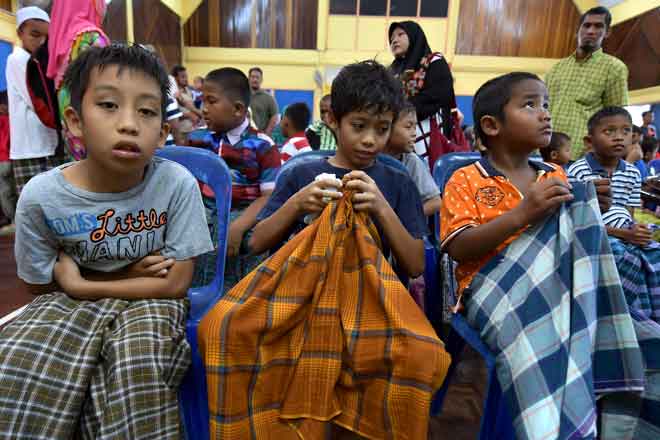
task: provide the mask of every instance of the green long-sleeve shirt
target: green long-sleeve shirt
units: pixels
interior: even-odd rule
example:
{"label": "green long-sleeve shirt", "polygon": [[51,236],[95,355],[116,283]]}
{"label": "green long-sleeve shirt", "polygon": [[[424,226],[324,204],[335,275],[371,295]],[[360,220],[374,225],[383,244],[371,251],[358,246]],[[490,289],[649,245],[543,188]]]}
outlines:
{"label": "green long-sleeve shirt", "polygon": [[583,156],[584,152],[583,138],[587,133],[587,121],[596,112],[605,106],[623,106],[628,104],[628,69],[623,62],[600,49],[584,59],[578,61],[574,54],[561,60],[551,68],[546,77],[546,81],[550,98],[550,110],[553,121],[553,130],[565,133],[572,138],[572,159],[576,160]]}

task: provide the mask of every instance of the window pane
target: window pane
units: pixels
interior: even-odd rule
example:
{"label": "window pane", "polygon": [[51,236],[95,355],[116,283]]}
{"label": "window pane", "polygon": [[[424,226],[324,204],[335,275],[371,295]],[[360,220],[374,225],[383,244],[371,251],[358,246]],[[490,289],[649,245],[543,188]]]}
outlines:
{"label": "window pane", "polygon": [[356,15],[357,7],[356,0],[331,0],[330,7],[330,14],[343,14]]}
{"label": "window pane", "polygon": [[386,0],[360,0],[360,15],[367,15],[386,16]]}
{"label": "window pane", "polygon": [[422,0],[421,6],[420,15],[424,17],[446,17],[448,8],[448,0]]}
{"label": "window pane", "polygon": [[402,16],[415,17],[417,14],[417,0],[391,0],[390,7],[390,16]]}

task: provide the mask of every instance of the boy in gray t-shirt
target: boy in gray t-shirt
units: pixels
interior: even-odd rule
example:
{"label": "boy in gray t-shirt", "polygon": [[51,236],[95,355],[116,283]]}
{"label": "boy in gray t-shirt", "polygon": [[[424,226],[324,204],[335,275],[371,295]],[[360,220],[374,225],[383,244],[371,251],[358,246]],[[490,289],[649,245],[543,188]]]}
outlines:
{"label": "boy in gray t-shirt", "polygon": [[439,211],[441,204],[440,191],[432,177],[425,162],[414,152],[417,119],[414,106],[410,103],[406,103],[400,112],[396,121],[394,122],[390,138],[384,152],[400,160],[406,168],[411,178],[415,184],[420,194],[423,204],[424,214],[429,217]]}
{"label": "boy in gray t-shirt", "polygon": [[175,163],[152,156],[164,142],[169,131],[164,119],[168,77],[157,57],[137,46],[114,46],[88,49],[68,68],[64,81],[71,94],[71,106],[65,110],[65,122],[74,135],[83,140],[89,154],[85,160],[62,166],[31,179],[21,195],[16,212],[16,254],[18,274],[37,297],[18,318],[0,331],[0,415],[0,438],[69,438],[76,437],[154,439],[181,438],[177,389],[189,365],[190,351],[184,334],[188,307],[186,293],[192,279],[194,258],[213,249],[196,180],[187,170]]}

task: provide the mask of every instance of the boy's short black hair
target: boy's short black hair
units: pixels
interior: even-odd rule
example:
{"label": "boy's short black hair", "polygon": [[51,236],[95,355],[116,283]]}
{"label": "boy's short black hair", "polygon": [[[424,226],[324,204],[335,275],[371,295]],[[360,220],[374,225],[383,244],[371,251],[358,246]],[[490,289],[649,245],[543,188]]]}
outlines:
{"label": "boy's short black hair", "polygon": [[311,113],[309,107],[303,102],[299,102],[289,105],[286,109],[284,115],[290,120],[295,131],[298,132],[305,130],[309,124]]}
{"label": "boy's short black hair", "polygon": [[320,101],[330,100],[331,99],[331,95],[329,94],[327,94],[323,96]]}
{"label": "boy's short black hair", "polygon": [[609,106],[601,109],[591,116],[587,123],[587,126],[589,135],[593,134],[594,130],[601,120],[608,117],[619,116],[619,115],[624,116],[632,123],[632,118],[630,114],[627,110],[622,107],[616,106]]}
{"label": "boy's short black hair", "polygon": [[404,99],[398,116],[400,118],[409,114],[414,113],[416,114],[416,109],[414,105],[409,101]]}
{"label": "boy's short black hair", "polygon": [[7,90],[4,90],[0,91],[0,105],[8,105],[8,97]]}
{"label": "boy's short black hair", "polygon": [[540,148],[540,153],[543,159],[543,160],[547,162],[551,160],[551,153],[554,151],[558,151],[563,144],[571,142],[571,138],[566,134],[562,132],[553,132],[551,138],[550,143],[546,146]]}
{"label": "boy's short black hair", "polygon": [[641,143],[641,147],[644,154],[647,154],[652,153],[658,149],[659,148],[659,144],[658,140],[652,137],[646,137]]}
{"label": "boy's short black hair", "polygon": [[520,82],[527,80],[533,80],[542,81],[537,75],[527,72],[512,72],[492,79],[483,84],[477,91],[473,100],[473,113],[475,134],[486,148],[489,147],[487,137],[481,127],[481,119],[485,116],[491,116],[501,121],[505,121],[504,108],[511,98],[513,87]]}
{"label": "boy's short black hair", "polygon": [[176,78],[180,72],[185,71],[186,71],[186,68],[184,66],[180,65],[176,65],[172,68],[171,73],[171,75]]}
{"label": "boy's short black hair", "polygon": [[403,102],[403,92],[401,82],[395,78],[383,65],[373,60],[368,60],[347,65],[343,68],[332,82],[331,93],[331,107],[335,120],[339,123],[344,116],[351,112],[366,111],[373,114],[380,114],[392,111],[394,121],[397,117]]}
{"label": "boy's short black hair", "polygon": [[644,134],[643,133],[641,127],[638,126],[633,124],[633,133],[640,135]]}
{"label": "boy's short black hair", "polygon": [[254,71],[258,71],[263,78],[263,72],[261,68],[256,66],[249,69],[248,74],[249,75]]}
{"label": "boy's short black hair", "polygon": [[647,116],[645,115],[650,114],[654,113],[650,110],[646,111],[645,110],[642,114],[642,117]]}
{"label": "boy's short black hair", "polygon": [[205,82],[211,82],[221,88],[223,92],[232,100],[237,100],[242,102],[247,108],[250,104],[251,91],[248,78],[241,70],[230,67],[226,67],[210,71],[205,78]]}
{"label": "boy's short black hair", "polygon": [[71,107],[82,117],[82,99],[88,87],[92,69],[96,68],[100,71],[110,66],[118,66],[120,74],[125,68],[141,72],[153,79],[158,85],[161,92],[161,115],[164,123],[166,119],[166,109],[170,84],[167,73],[158,55],[151,52],[136,44],[130,45],[114,43],[105,47],[92,47],[82,52],[78,58],[68,66],[63,79],[63,86],[69,88]]}
{"label": "boy's short black hair", "polygon": [[612,18],[611,14],[608,8],[601,6],[597,6],[599,7],[594,7],[586,11],[580,18],[579,27],[583,24],[585,20],[588,15],[605,15],[605,20],[606,30],[610,28],[611,24]]}

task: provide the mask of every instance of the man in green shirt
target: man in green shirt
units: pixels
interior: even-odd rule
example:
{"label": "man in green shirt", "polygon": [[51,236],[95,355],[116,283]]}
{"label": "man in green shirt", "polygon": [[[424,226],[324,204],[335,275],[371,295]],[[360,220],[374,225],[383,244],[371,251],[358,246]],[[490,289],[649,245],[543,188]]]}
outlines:
{"label": "man in green shirt", "polygon": [[577,49],[573,54],[554,65],[546,76],[546,81],[550,98],[550,111],[553,121],[553,130],[568,134],[572,139],[572,160],[578,159],[585,154],[583,140],[587,133],[587,120],[597,111],[606,106],[623,106],[628,104],[628,90],[627,86],[628,70],[625,64],[618,59],[603,52],[602,47],[603,40],[610,34],[611,14],[606,7],[595,7],[587,11],[582,15],[577,35]]}
{"label": "man in green shirt", "polygon": [[249,81],[252,93],[250,103],[250,107],[254,123],[259,130],[270,136],[274,128],[279,121],[279,110],[276,102],[272,96],[261,88],[263,77],[263,71],[258,67],[254,67],[249,70]]}

